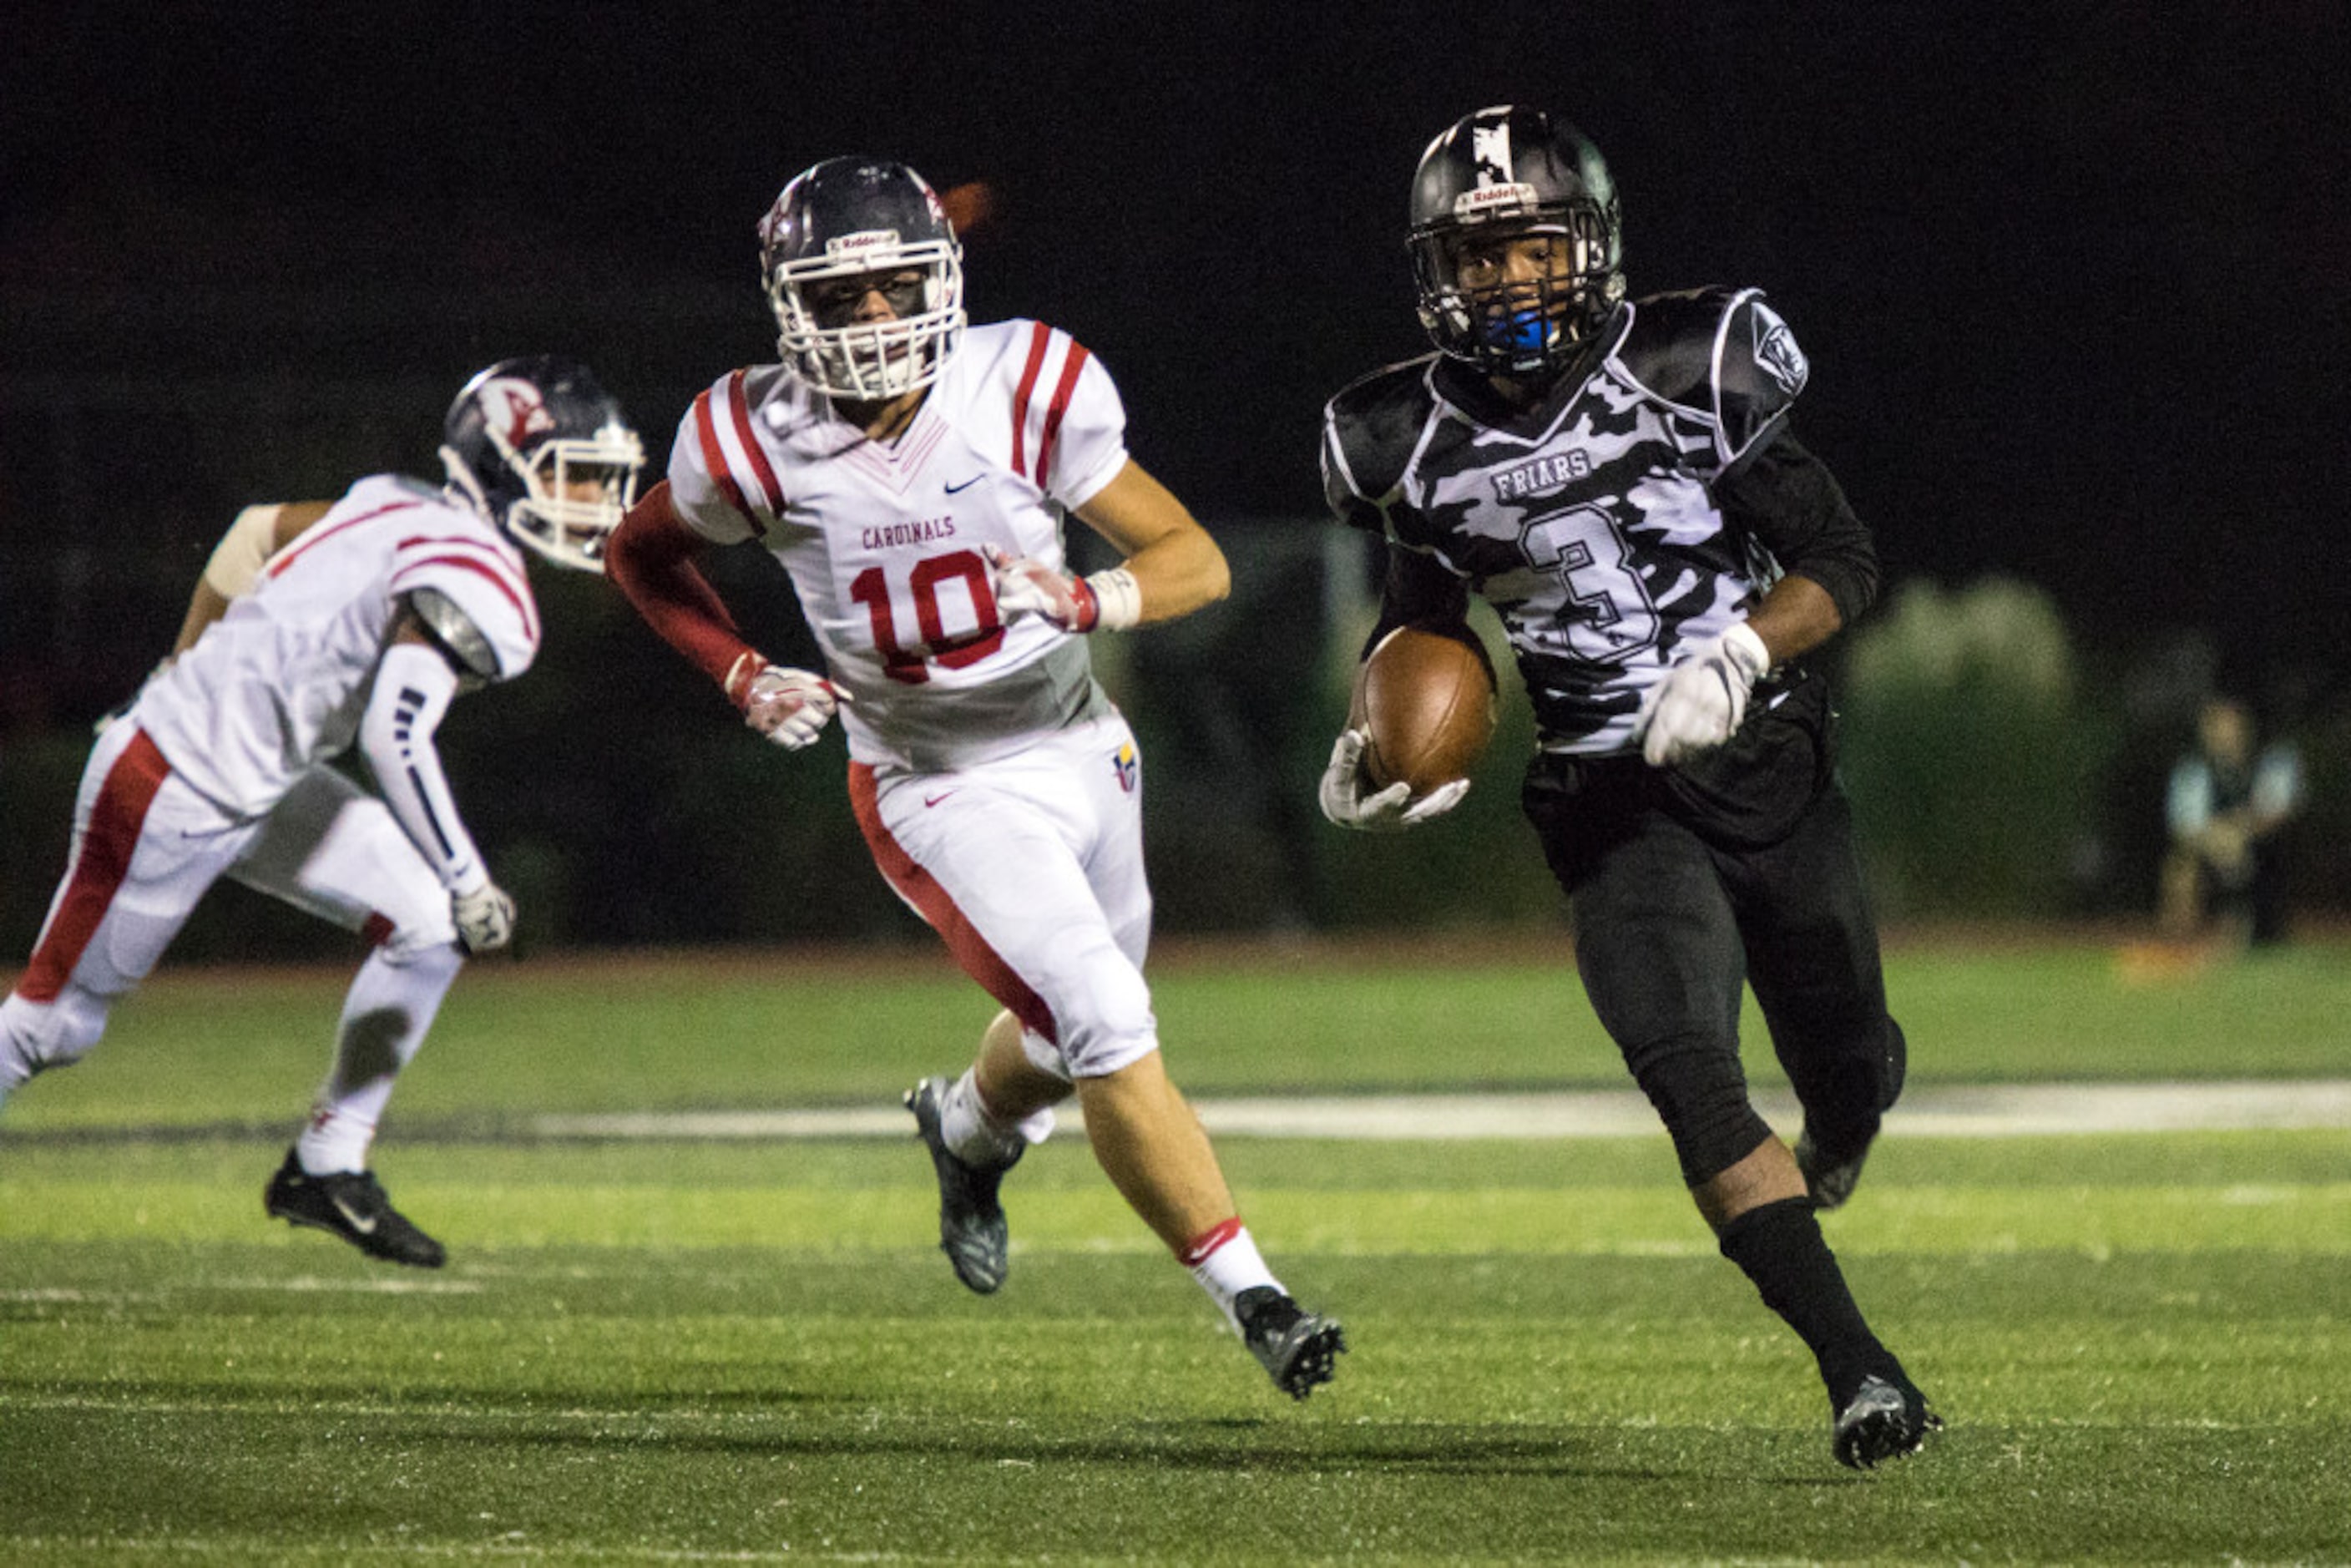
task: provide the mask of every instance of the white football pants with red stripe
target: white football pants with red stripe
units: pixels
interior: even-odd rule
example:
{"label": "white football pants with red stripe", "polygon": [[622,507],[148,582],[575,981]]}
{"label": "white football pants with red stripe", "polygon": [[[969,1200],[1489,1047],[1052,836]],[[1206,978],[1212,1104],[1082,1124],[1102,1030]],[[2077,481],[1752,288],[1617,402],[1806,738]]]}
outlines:
{"label": "white football pants with red stripe", "polygon": [[110,1007],[149,974],[213,883],[225,875],[374,940],[376,947],[346,1003],[344,1037],[366,1034],[380,1067],[412,1056],[461,963],[448,894],[383,804],[332,768],[313,768],[264,819],[233,818],[182,780],[142,731],[127,719],[111,724],[98,739],[80,784],[69,862],[27,968],[0,1009],[0,1091],[37,1068],[62,1065],[85,1054],[101,1037]]}
{"label": "white football pants with red stripe", "polygon": [[1014,756],[953,771],[922,772],[852,764],[852,803],[879,867],[897,894],[940,934],[961,967],[1023,1022],[1025,1051],[1040,1069],[1062,1078],[1107,1076],[1157,1049],[1156,1026],[1142,969],[1149,940],[1152,904],[1143,855],[1140,759],[1125,720],[1113,713],[1047,736]]}

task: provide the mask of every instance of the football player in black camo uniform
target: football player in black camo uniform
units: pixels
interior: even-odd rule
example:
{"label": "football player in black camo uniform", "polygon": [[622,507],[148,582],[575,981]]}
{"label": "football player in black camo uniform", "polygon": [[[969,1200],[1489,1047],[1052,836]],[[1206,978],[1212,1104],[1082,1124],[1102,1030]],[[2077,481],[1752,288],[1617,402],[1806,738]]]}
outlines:
{"label": "football player in black camo uniform", "polygon": [[[1844,1201],[1904,1075],[1905,1040],[1886,1009],[1877,943],[1833,763],[1830,700],[1822,682],[1790,664],[1865,611],[1878,580],[1873,542],[1828,471],[1790,434],[1786,415],[1808,369],[1787,327],[1752,288],[1625,298],[1617,195],[1598,151],[1570,125],[1532,109],[1501,106],[1468,116],[1430,144],[1415,176],[1410,244],[1423,320],[1440,352],[1371,374],[1328,405],[1322,464],[1337,517],[1389,542],[1380,635],[1405,622],[1443,629],[1477,647],[1465,618],[1472,591],[1499,613],[1539,720],[1539,750],[1524,779],[1523,804],[1573,908],[1577,961],[1593,1005],[1672,1136],[1686,1182],[1720,1246],[1814,1353],[1829,1395],[1835,1457],[1859,1469],[1917,1451],[1939,1420],[1857,1309],[1814,1216]],[[1362,770],[1363,735],[1341,736],[1321,789],[1324,812],[1341,825],[1380,831],[1429,821],[1458,802],[1462,783],[1412,800],[1404,784],[1375,790]],[[1792,1155],[1750,1104],[1737,1036],[1743,981],[1751,984],[1806,1119]]]}

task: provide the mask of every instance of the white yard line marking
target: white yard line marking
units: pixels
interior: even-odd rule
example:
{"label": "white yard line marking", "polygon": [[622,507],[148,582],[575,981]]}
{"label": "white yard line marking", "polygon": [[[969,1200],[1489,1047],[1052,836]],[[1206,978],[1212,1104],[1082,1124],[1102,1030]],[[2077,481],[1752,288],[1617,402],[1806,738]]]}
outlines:
{"label": "white yard line marking", "polygon": [[[1981,1138],[2140,1132],[2351,1128],[2351,1081],[1925,1086],[1907,1093],[1887,1118],[1890,1132],[1920,1136]],[[1212,1098],[1194,1102],[1204,1124],[1214,1135],[1369,1140],[1550,1139],[1660,1135],[1656,1115],[1637,1090],[1517,1093]],[[893,1137],[909,1134],[912,1121],[897,1107],[751,1112],[547,1115],[532,1119],[529,1131],[542,1137],[637,1139],[765,1139]],[[1792,1135],[1802,1118],[1792,1095],[1760,1092],[1757,1107],[1778,1131]],[[1082,1124],[1073,1110],[1062,1118],[1072,1129]]]}

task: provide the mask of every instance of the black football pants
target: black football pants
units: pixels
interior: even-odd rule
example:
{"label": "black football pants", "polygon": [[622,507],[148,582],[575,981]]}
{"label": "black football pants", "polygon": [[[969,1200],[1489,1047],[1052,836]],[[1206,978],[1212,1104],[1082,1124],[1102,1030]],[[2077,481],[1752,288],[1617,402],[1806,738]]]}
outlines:
{"label": "black football pants", "polygon": [[1580,975],[1596,1013],[1673,1137],[1686,1183],[1698,1186],[1750,1154],[1771,1131],[1750,1106],[1740,1058],[1738,1030],[1743,982],[1753,987],[1780,1061],[1799,1098],[1814,1140],[1829,1151],[1856,1150],[1876,1133],[1880,1114],[1899,1094],[1906,1051],[1901,1031],[1887,1012],[1878,946],[1852,834],[1849,803],[1833,783],[1823,784],[1782,838],[1761,848],[1721,848],[1659,804],[1636,771],[1646,766],[1629,758],[1587,768],[1570,796],[1546,793],[1539,764],[1527,793],[1527,812],[1571,901]]}

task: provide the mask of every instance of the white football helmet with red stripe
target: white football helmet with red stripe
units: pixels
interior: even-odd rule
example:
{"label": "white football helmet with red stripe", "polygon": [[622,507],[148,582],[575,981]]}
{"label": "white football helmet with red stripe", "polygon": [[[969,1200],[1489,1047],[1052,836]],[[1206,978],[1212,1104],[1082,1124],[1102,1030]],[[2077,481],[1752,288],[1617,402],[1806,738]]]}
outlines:
{"label": "white football helmet with red stripe", "polygon": [[[452,493],[529,549],[563,567],[601,572],[605,542],[632,503],[644,453],[638,434],[586,366],[557,355],[504,360],[476,373],[460,392],[447,413],[441,453]],[[574,493],[582,485],[594,486],[591,497]]]}
{"label": "white football helmet with red stripe", "polygon": [[[789,183],[758,225],[763,280],[778,325],[780,355],[808,384],[831,396],[863,401],[887,400],[935,382],[958,347],[966,324],[960,246],[937,194],[917,172],[900,162],[845,156],[819,162]],[[859,319],[858,306],[874,290],[892,307],[889,319]]]}

